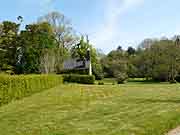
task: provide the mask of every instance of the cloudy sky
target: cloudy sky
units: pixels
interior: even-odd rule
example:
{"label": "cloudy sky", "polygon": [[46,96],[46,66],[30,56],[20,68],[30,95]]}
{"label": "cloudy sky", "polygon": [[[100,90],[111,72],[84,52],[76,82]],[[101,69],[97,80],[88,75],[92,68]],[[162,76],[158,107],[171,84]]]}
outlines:
{"label": "cloudy sky", "polygon": [[88,34],[93,45],[97,48],[101,48],[104,52],[108,52],[113,49],[114,49],[119,45],[123,46],[123,48],[127,48],[129,46],[136,46],[145,38],[156,38],[164,36],[171,37],[176,34],[180,34],[180,13],[179,15],[180,0],[2,0],[0,6],[0,21],[7,20],[16,20],[16,17],[20,15],[24,17],[25,24],[35,22],[38,17],[43,15],[51,11],[58,11],[66,15],[71,20],[74,27],[77,32],[81,34]]}

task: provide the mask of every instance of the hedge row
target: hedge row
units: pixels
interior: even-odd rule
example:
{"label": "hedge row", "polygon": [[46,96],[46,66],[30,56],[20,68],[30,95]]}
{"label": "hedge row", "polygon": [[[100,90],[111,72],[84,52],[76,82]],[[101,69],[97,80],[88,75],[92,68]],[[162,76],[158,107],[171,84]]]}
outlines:
{"label": "hedge row", "polygon": [[95,77],[94,76],[84,75],[80,75],[70,74],[68,75],[63,75],[64,82],[81,83],[79,84],[94,84],[95,82]]}
{"label": "hedge row", "polygon": [[0,75],[0,105],[6,104],[12,101],[13,100],[21,99],[21,98],[32,95],[34,93],[36,93],[56,86],[63,83],[63,79],[62,76],[54,75],[26,75],[14,76],[4,75]]}
{"label": "hedge row", "polygon": [[64,70],[61,72],[59,73],[62,74],[68,74],[66,75],[72,74],[85,75],[86,75],[90,72],[89,71],[88,69],[73,69],[71,70]]}

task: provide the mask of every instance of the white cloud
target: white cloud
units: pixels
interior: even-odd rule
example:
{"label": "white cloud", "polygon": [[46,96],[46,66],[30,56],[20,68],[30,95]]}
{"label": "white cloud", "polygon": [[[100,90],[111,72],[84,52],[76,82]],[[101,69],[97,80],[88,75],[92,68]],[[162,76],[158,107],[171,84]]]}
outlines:
{"label": "white cloud", "polygon": [[118,21],[124,18],[121,18],[121,15],[126,12],[127,12],[131,9],[137,7],[142,4],[143,4],[144,0],[106,0],[105,22],[102,22],[102,24],[99,29],[96,29],[97,32],[92,36],[92,43],[97,46],[102,48],[105,44],[106,45],[112,44],[114,39],[117,35],[120,29],[119,27],[118,29]]}

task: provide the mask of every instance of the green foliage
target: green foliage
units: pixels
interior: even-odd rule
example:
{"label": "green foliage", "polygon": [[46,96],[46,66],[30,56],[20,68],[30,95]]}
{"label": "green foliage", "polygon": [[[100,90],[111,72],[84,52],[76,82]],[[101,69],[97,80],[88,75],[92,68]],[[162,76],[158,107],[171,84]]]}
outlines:
{"label": "green foliage", "polygon": [[61,72],[59,73],[64,74],[75,74],[86,75],[90,72],[89,71],[88,69],[74,69],[70,70],[64,70]]}
{"label": "green foliage", "polygon": [[117,72],[116,77],[118,84],[124,84],[128,78],[128,75],[125,73],[118,73]]}
{"label": "green foliage", "polygon": [[119,73],[120,72],[126,73],[128,69],[128,59],[127,55],[124,51],[120,50],[115,50],[117,51],[112,51],[107,55],[108,56],[104,58],[101,60],[101,64],[102,63],[106,78],[107,77],[115,77],[117,72]]}
{"label": "green foliage", "polygon": [[82,84],[94,84],[95,82],[95,77],[94,76],[84,75],[68,74],[70,75],[63,75],[64,81],[65,82],[79,83]]}
{"label": "green foliage", "polygon": [[180,75],[180,41],[178,37],[176,40],[170,40],[166,39],[158,40],[147,39],[142,42],[137,50],[131,47],[128,48],[125,52],[120,45],[117,50],[112,51],[105,57],[101,60],[101,64],[103,65],[103,69],[105,74],[105,77],[114,77],[119,73],[126,73],[129,77],[134,78],[146,78],[146,80],[163,81],[175,82],[176,76]]}
{"label": "green foliage", "polygon": [[180,75],[177,75],[175,79],[176,81],[180,83]]}
{"label": "green foliage", "polygon": [[102,80],[104,78],[103,69],[101,65],[102,64],[98,64],[96,63],[92,65],[93,72],[94,76],[95,74],[96,80]]}
{"label": "green foliage", "polygon": [[129,78],[133,78],[140,77],[139,72],[139,71],[136,66],[131,63],[131,59],[128,64],[127,75],[128,73]]}
{"label": "green foliage", "polygon": [[104,85],[104,82],[98,82],[98,85]]}
{"label": "green foliage", "polygon": [[79,44],[74,45],[71,50],[72,57],[74,58],[78,58],[84,60],[88,59],[88,50],[90,49],[91,62],[94,63],[98,62],[97,61],[97,55],[95,47],[94,49],[93,47],[90,43],[89,45],[89,41],[85,42],[84,39],[84,37],[82,36]]}
{"label": "green foliage", "polygon": [[40,91],[54,87],[64,82],[61,76],[53,75],[26,75],[14,76],[4,75],[0,75],[0,105],[6,104],[14,100],[20,99],[24,97],[29,96]]}
{"label": "green foliage", "polygon": [[139,74],[141,74],[141,77],[146,77],[147,79],[152,78],[153,80],[162,81],[175,81],[175,78],[180,70],[179,64],[180,62],[180,46],[176,44],[175,43],[174,41],[170,40],[161,40],[155,42],[150,46],[144,50],[142,51],[135,57],[134,58],[133,62],[135,66],[138,70]]}
{"label": "green foliage", "polygon": [[[84,41],[84,37],[82,36],[79,44],[77,44],[71,49],[71,53],[73,58],[78,58],[84,61],[86,60],[90,60],[92,64],[92,67],[93,73],[98,81],[99,80],[100,80],[104,78],[103,70],[101,65],[97,58],[97,52],[95,48],[94,49],[90,43],[89,45],[88,36],[87,38],[87,42]],[[89,52],[90,50],[90,54],[88,54]]]}
{"label": "green foliage", "polygon": [[133,47],[128,47],[127,51],[128,55],[131,55],[129,56],[134,55],[135,55],[136,51]]}
{"label": "green foliage", "polygon": [[154,80],[161,81],[168,81],[169,80],[168,76],[169,78],[169,70],[166,65],[162,64],[157,64],[159,65],[154,66],[154,68],[152,72],[152,76]]}
{"label": "green foliage", "polygon": [[22,66],[23,72],[24,73],[40,73],[40,60],[42,53],[43,50],[47,48],[50,49],[50,48],[54,48],[57,46],[55,42],[55,38],[53,35],[52,31],[52,27],[47,23],[42,23],[38,24],[26,25],[26,30],[22,31],[20,35],[21,39],[21,43],[23,52],[23,57],[20,66]]}
{"label": "green foliage", "polygon": [[19,24],[17,24],[13,22],[7,21],[5,21],[0,24],[0,60],[1,58],[0,65],[0,71],[4,72],[13,73],[14,73],[15,69],[16,61],[16,51],[18,47],[18,38]]}
{"label": "green foliage", "polygon": [[72,52],[72,56],[75,58],[86,59],[87,57],[87,52],[90,47],[90,44],[84,41],[84,37],[82,36],[79,44],[78,44],[74,46],[73,45]]}

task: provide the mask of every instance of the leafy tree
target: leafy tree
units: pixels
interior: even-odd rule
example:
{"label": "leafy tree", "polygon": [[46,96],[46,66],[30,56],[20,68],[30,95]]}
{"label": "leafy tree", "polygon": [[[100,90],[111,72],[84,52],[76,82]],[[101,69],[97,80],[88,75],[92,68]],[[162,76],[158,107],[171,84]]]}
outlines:
{"label": "leafy tree", "polygon": [[97,56],[97,52],[95,48],[93,48],[91,44],[89,44],[88,38],[87,36],[87,40],[85,43],[84,38],[82,35],[80,42],[78,43],[80,44],[78,44],[74,46],[73,46],[71,51],[72,53],[72,57],[74,58],[78,58],[82,60],[84,60],[84,61],[89,59],[88,56],[89,54],[88,53],[89,51],[87,50],[90,50],[90,54],[92,66],[93,75],[94,74],[97,80],[100,80],[104,78],[103,71],[102,67],[99,60]]}
{"label": "leafy tree", "polygon": [[136,52],[136,50],[132,47],[128,47],[127,52],[129,56],[130,54],[130,56],[135,54]]}
{"label": "leafy tree", "polygon": [[4,72],[13,73],[14,73],[16,64],[16,51],[18,47],[18,35],[19,27],[20,25],[13,22],[7,21],[5,21],[0,24],[0,56],[1,60],[0,65],[0,70]]}
{"label": "leafy tree", "polygon": [[138,72],[142,74],[141,75],[147,78],[151,78],[155,80],[162,81],[169,81],[174,82],[177,75],[178,75],[180,58],[180,46],[175,43],[174,41],[170,40],[160,40],[153,43],[150,48],[147,48],[139,54],[134,59],[134,63],[135,67],[140,71]]}
{"label": "leafy tree", "polygon": [[128,78],[128,75],[125,73],[120,73],[120,72],[115,75],[116,77],[116,81],[117,79],[118,84],[124,84]]}
{"label": "leafy tree", "polygon": [[87,57],[88,50],[90,50],[91,61],[92,63],[96,63],[97,62],[97,58],[96,49],[91,46],[93,45],[89,44],[88,38],[87,41],[84,41],[84,37],[82,35],[80,42],[72,47],[71,51],[73,59],[74,58],[80,58],[81,60],[85,60]]}
{"label": "leafy tree", "polygon": [[102,65],[98,62],[97,63],[93,63],[92,66],[94,76],[95,74],[96,80],[101,80],[105,77],[104,76]]}
{"label": "leafy tree", "polygon": [[40,59],[42,52],[45,48],[52,48],[56,47],[56,45],[51,26],[47,23],[42,23],[38,24],[33,24],[27,25],[25,30],[21,32],[20,36],[21,38],[21,48],[23,51],[23,57],[21,60],[20,65],[22,68],[24,73],[39,73],[40,71]]}
{"label": "leafy tree", "polygon": [[117,51],[123,51],[122,46],[119,45],[117,48]]}
{"label": "leafy tree", "polygon": [[119,73],[127,73],[128,58],[126,52],[117,50],[113,51],[112,51],[107,55],[108,56],[104,58],[101,60],[101,64],[102,63],[106,78],[107,77],[116,77],[116,74]]}
{"label": "leafy tree", "polygon": [[21,25],[22,21],[23,23],[23,17],[22,16],[18,16],[17,19]]}

